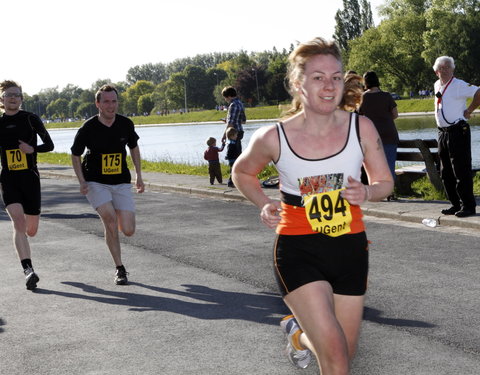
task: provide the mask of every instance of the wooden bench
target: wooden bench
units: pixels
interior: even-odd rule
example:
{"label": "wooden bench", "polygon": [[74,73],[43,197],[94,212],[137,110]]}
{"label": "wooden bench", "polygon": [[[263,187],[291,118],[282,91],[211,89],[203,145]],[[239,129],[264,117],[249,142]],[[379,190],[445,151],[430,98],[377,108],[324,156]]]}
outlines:
{"label": "wooden bench", "polygon": [[[427,175],[434,188],[440,191],[444,191],[443,185],[439,171],[438,143],[436,139],[413,139],[411,140],[400,140],[397,149],[397,161],[420,162],[424,164],[416,164],[399,168],[395,170],[397,176],[395,184],[397,191],[401,194],[412,194],[411,185],[412,182],[426,175]],[[480,170],[480,167],[472,170],[473,175]]]}
{"label": "wooden bench", "polygon": [[397,149],[397,161],[420,162],[424,164],[408,166],[396,169],[396,187],[400,194],[404,192],[408,194],[412,193],[410,185],[414,181],[426,175],[427,175],[434,188],[443,192],[443,185],[440,177],[439,170],[438,143],[436,139],[414,139],[410,140],[400,140]]}

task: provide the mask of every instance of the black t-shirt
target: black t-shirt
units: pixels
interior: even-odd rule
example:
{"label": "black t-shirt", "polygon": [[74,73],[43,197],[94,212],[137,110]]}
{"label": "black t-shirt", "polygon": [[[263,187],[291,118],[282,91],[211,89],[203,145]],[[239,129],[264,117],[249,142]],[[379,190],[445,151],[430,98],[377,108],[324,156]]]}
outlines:
{"label": "black t-shirt", "polygon": [[126,117],[117,114],[115,120],[111,126],[106,126],[100,122],[97,115],[87,120],[78,131],[75,137],[71,150],[72,154],[76,156],[81,156],[86,148],[87,150],[82,162],[82,168],[84,175],[85,181],[92,181],[112,185],[131,182],[131,177],[126,160],[126,145],[131,149],[136,148],[139,137],[135,131],[133,122]]}
{"label": "black t-shirt", "polygon": [[[46,152],[54,150],[54,144],[41,119],[36,115],[32,113],[21,110],[14,115],[8,115],[4,113],[0,119],[0,141],[2,170],[13,172],[36,169],[37,163],[37,152]],[[19,149],[19,140],[21,140],[34,148],[34,152],[30,154],[24,154]],[[37,145],[37,134],[44,144]]]}
{"label": "black t-shirt", "polygon": [[378,132],[383,144],[398,144],[399,140],[398,132],[393,119],[392,111],[397,105],[390,94],[387,92],[380,91],[376,92],[366,92],[363,94],[362,103],[359,109],[359,113],[369,118],[374,124]]}

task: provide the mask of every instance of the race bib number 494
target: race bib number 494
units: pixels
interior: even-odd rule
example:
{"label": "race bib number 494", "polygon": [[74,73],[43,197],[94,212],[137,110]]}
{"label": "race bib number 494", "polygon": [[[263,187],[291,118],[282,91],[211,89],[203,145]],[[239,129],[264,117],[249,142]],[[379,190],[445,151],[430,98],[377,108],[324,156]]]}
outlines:
{"label": "race bib number 494", "polygon": [[7,160],[8,170],[13,171],[24,170],[28,168],[27,157],[26,159],[26,154],[19,149],[9,149],[11,150],[6,150],[6,154]]}
{"label": "race bib number 494", "polygon": [[315,194],[304,198],[304,204],[307,219],[312,227],[313,231],[334,237],[342,235],[351,232],[350,225],[352,221],[352,216],[349,202],[345,199],[340,194],[343,189],[336,190]]}
{"label": "race bib number 494", "polygon": [[121,153],[114,153],[112,154],[102,154],[102,174],[106,175],[117,174],[121,174],[122,170],[122,162]]}

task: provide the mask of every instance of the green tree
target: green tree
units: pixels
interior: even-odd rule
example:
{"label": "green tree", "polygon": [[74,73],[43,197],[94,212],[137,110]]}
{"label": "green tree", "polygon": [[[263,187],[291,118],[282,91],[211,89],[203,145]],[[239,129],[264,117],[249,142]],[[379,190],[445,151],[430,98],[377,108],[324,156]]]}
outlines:
{"label": "green tree", "polygon": [[333,37],[337,42],[342,50],[343,51],[348,52],[349,49],[348,42],[360,36],[362,31],[361,26],[360,8],[358,0],[343,0],[343,10],[337,10],[335,17],[336,24],[335,28],[335,32]]}
{"label": "green tree", "polygon": [[155,104],[154,110],[163,111],[161,110],[166,110],[170,111],[186,107],[185,106],[185,75],[182,73],[173,73],[168,81],[164,82],[157,86],[152,96],[153,100]]}
{"label": "green tree", "polygon": [[87,103],[85,102],[79,105],[79,106],[75,114],[76,117],[86,119],[93,116],[98,113],[98,109],[93,101],[91,103]]}
{"label": "green tree", "polygon": [[158,84],[168,79],[167,70],[165,65],[161,63],[154,64],[150,63],[142,65],[136,66],[129,69],[127,73],[126,80],[129,85],[132,85],[141,80],[146,81],[150,81],[154,83],[154,84]]}
{"label": "green tree", "polygon": [[382,8],[382,13],[387,19],[383,20],[378,27],[369,29],[362,35],[349,43],[350,49],[348,68],[362,73],[368,70],[373,70],[377,72],[385,89],[402,93],[426,88],[431,86],[432,71],[428,69],[422,56],[423,46],[423,36],[427,28],[424,14],[425,4],[420,0],[405,0],[401,1],[391,0],[388,7]]}
{"label": "green tree", "polygon": [[221,95],[221,91],[223,88],[222,84],[223,80],[227,78],[227,74],[224,70],[216,68],[209,68],[206,72],[209,79],[213,86],[213,89],[211,93],[214,103],[212,104],[222,105],[225,101]]}
{"label": "green tree", "polygon": [[360,0],[360,7],[361,11],[360,16],[360,28],[362,33],[374,26],[373,16],[371,8],[371,6],[368,0]]}
{"label": "green tree", "polygon": [[142,80],[137,82],[128,88],[125,92],[121,94],[123,112],[129,114],[135,114],[142,113],[138,107],[138,101],[139,97],[146,94],[150,94],[154,91],[155,87],[153,83],[149,81],[144,81]]}
{"label": "green tree", "polygon": [[184,69],[185,85],[187,93],[187,99],[188,107],[193,108],[214,108],[214,96],[213,98],[214,81],[207,74],[204,68],[190,65]]}
{"label": "green tree", "polygon": [[71,84],[67,84],[59,94],[60,97],[65,99],[68,101],[70,101],[75,98],[79,98],[79,97],[84,90],[78,86]]}
{"label": "green tree", "polygon": [[75,117],[76,115],[76,113],[79,107],[82,103],[79,98],[75,98],[71,100],[68,105],[69,114],[71,117]]}
{"label": "green tree", "polygon": [[336,25],[333,37],[340,47],[342,52],[344,63],[347,64],[349,58],[350,46],[350,41],[351,41],[361,36],[367,30],[374,26],[370,3],[366,0],[361,0],[361,7],[358,0],[343,0],[343,10],[338,10],[335,16]]}
{"label": "green tree", "polygon": [[424,34],[424,50],[422,54],[426,62],[431,68],[436,58],[443,55],[452,56],[455,60],[455,75],[469,82],[480,84],[480,72],[478,69],[478,61],[480,61],[480,22],[480,2],[477,0],[452,0],[444,1],[432,0],[431,7],[426,11],[425,18],[426,18],[427,30]]}
{"label": "green tree", "polygon": [[90,89],[95,93],[97,92],[99,88],[105,85],[113,85],[113,82],[109,79],[98,79],[93,83],[92,84]]}
{"label": "green tree", "polygon": [[65,119],[68,117],[69,109],[68,107],[69,103],[66,99],[62,98],[60,98],[56,100],[51,102],[47,105],[47,113],[50,118],[54,118]]}
{"label": "green tree", "polygon": [[154,103],[152,99],[152,94],[143,94],[145,95],[141,95],[138,99],[137,107],[140,114],[150,114],[152,110],[154,107]]}
{"label": "green tree", "polygon": [[285,80],[287,73],[287,69],[288,65],[287,56],[281,55],[270,60],[267,70],[268,74],[268,80],[265,87],[267,96],[270,100],[272,100],[277,104],[286,100],[290,97],[285,85]]}

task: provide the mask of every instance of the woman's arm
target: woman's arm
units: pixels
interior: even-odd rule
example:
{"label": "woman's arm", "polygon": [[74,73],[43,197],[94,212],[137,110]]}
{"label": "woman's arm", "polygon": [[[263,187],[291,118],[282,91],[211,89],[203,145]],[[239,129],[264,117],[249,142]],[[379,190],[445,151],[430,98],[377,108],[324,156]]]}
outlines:
{"label": "woman's arm", "polygon": [[360,182],[350,177],[348,179],[348,186],[346,190],[342,192],[342,196],[349,201],[350,204],[361,204],[367,201],[380,201],[389,195],[393,189],[393,178],[389,169],[386,159],[381,139],[373,123],[367,117],[360,117],[360,135],[361,143],[364,154],[364,165],[369,181],[369,185],[364,185]]}
{"label": "woman's arm", "polygon": [[257,130],[252,137],[247,148],[234,163],[232,174],[233,181],[238,190],[249,200],[262,210],[260,214],[262,220],[268,227],[273,228],[277,225],[280,219],[278,215],[280,208],[280,202],[273,200],[266,196],[261,187],[257,176],[268,163],[277,159],[279,151],[279,144],[277,132],[275,125]]}

